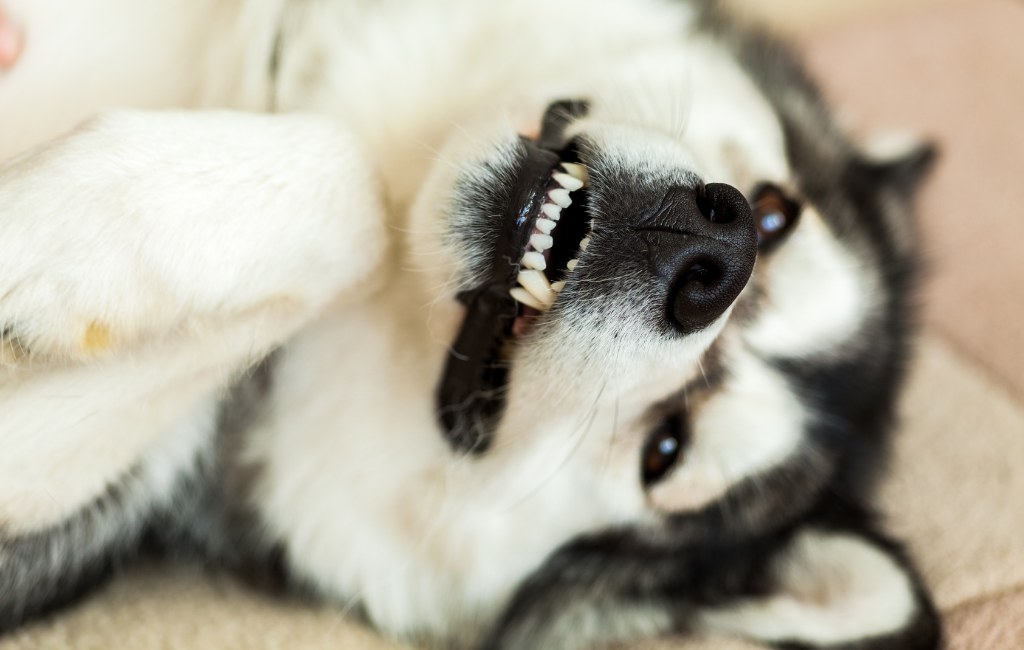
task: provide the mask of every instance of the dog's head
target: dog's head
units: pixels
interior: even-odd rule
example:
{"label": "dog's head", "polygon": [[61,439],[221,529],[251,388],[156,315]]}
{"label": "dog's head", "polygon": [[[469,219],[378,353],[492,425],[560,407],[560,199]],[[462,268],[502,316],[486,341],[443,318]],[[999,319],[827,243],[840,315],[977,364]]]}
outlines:
{"label": "dog's head", "polygon": [[[613,529],[640,531],[645,544],[668,546],[760,536],[784,528],[833,497],[860,505],[890,423],[905,356],[910,318],[907,291],[914,263],[913,225],[908,216],[911,191],[932,157],[929,150],[915,150],[883,162],[860,155],[837,131],[813,90],[791,63],[748,56],[746,70],[699,62],[690,74],[634,73],[637,78],[610,79],[591,96],[550,102],[530,134],[499,128],[455,135],[416,209],[417,219],[443,224],[441,241],[413,244],[421,262],[466,310],[438,387],[439,424],[457,452],[471,454],[505,480],[521,480],[526,500],[543,485],[561,505],[566,538]],[[679,95],[695,98],[680,110]],[[669,60],[659,70],[678,70]]]}

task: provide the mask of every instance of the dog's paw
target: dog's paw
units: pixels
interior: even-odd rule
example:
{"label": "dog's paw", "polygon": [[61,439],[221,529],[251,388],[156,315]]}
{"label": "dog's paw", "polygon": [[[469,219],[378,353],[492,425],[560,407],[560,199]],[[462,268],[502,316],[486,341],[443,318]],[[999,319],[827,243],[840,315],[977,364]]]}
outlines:
{"label": "dog's paw", "polygon": [[0,8],[0,69],[9,69],[16,63],[21,54],[23,46],[23,38],[21,32],[17,28],[4,14]]}
{"label": "dog's paw", "polygon": [[101,316],[89,317],[80,307],[81,301],[66,298],[51,298],[38,295],[25,301],[16,291],[0,300],[0,367],[16,367],[31,359],[35,361],[51,360],[80,361],[101,357],[128,338],[109,319]]}

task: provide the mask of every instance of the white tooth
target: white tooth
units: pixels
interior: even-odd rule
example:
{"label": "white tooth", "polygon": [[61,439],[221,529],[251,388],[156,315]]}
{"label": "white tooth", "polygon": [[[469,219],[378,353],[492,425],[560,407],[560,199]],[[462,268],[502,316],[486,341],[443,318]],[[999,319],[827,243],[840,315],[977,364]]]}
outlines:
{"label": "white tooth", "polygon": [[589,245],[590,241],[590,237],[588,236],[581,240],[581,241],[579,246],[581,250],[586,251],[586,250]]}
{"label": "white tooth", "polygon": [[546,203],[542,206],[541,211],[550,219],[556,221],[560,220],[560,215],[561,209],[560,207],[551,203]]}
{"label": "white tooth", "polygon": [[570,191],[575,191],[583,187],[583,181],[568,174],[556,173],[551,177],[564,188]]}
{"label": "white tooth", "polygon": [[546,262],[543,255],[538,252],[528,252],[523,255],[522,264],[529,268],[542,271],[546,269]]}
{"label": "white tooth", "polygon": [[542,218],[538,218],[535,223],[535,227],[543,233],[546,234],[550,234],[555,227],[557,222]]}
{"label": "white tooth", "polygon": [[523,287],[528,289],[536,296],[540,297],[551,288],[551,286],[546,276],[543,272],[534,270],[520,270],[518,276],[518,280]]}
{"label": "white tooth", "polygon": [[561,163],[566,172],[583,183],[583,187],[589,186],[589,176],[586,167],[582,165],[573,163]]}
{"label": "white tooth", "polygon": [[551,200],[561,208],[566,208],[571,205],[572,201],[569,195],[569,191],[565,189],[554,189],[549,191],[548,195]]}
{"label": "white tooth", "polygon": [[538,251],[543,251],[552,247],[553,243],[553,239],[550,235],[542,234],[533,234],[530,238],[531,245]]}
{"label": "white tooth", "polygon": [[579,261],[578,259],[571,259],[567,264],[567,269],[571,272],[574,270],[577,265]]}
{"label": "white tooth", "polygon": [[543,273],[539,271],[531,271],[520,271],[518,278],[519,284],[528,291],[533,297],[547,308],[553,303],[557,296]]}
{"label": "white tooth", "polygon": [[514,287],[510,289],[510,295],[516,300],[521,303],[539,310],[543,311],[547,308],[530,293],[522,287]]}
{"label": "white tooth", "polygon": [[567,281],[559,281],[551,284],[551,289],[557,293],[559,293],[564,287]]}

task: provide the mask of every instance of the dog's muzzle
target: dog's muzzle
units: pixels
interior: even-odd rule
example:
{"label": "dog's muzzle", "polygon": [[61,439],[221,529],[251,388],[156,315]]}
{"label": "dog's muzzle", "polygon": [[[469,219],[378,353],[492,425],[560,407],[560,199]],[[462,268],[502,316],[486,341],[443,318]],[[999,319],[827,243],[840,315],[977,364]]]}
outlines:
{"label": "dog's muzzle", "polygon": [[[748,202],[738,190],[726,184],[668,182],[660,188],[644,179],[624,176],[615,181],[603,174],[593,189],[575,143],[562,143],[561,133],[567,118],[587,110],[585,104],[560,103],[549,109],[539,140],[522,139],[523,158],[502,219],[486,280],[457,295],[467,310],[461,329],[450,349],[438,391],[438,421],[454,450],[480,453],[486,449],[503,413],[512,351],[539,318],[546,317],[578,265],[590,268],[589,273],[629,263],[658,286],[657,295],[666,297],[660,330],[675,336],[691,334],[711,325],[729,309],[749,280],[757,254],[757,233]],[[604,202],[604,226],[592,209],[590,192],[597,191]],[[587,263],[592,236],[602,243],[598,267]]]}

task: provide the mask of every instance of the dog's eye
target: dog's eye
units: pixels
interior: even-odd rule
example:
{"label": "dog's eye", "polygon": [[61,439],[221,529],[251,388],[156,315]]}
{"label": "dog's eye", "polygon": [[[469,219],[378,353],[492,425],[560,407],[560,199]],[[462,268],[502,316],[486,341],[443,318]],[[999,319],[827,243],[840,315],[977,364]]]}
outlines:
{"label": "dog's eye", "polygon": [[652,433],[644,447],[642,459],[642,472],[644,485],[650,485],[658,481],[666,475],[678,459],[684,441],[681,422],[676,418],[670,418],[665,421]]}
{"label": "dog's eye", "polygon": [[763,247],[777,241],[792,228],[797,221],[800,213],[800,204],[790,198],[778,187],[772,184],[764,184],[755,191],[752,206],[753,217],[755,221],[759,246]]}

